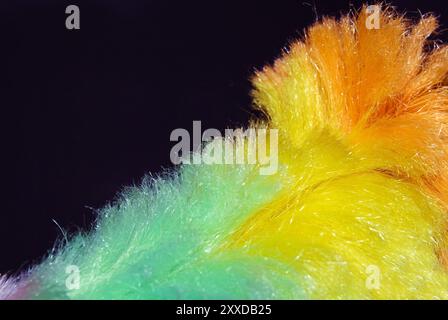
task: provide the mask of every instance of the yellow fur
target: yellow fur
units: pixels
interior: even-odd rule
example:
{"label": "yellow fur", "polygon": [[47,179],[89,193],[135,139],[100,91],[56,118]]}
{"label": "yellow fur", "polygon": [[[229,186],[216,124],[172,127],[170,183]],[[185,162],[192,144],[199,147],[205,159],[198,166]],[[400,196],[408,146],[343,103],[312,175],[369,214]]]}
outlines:
{"label": "yellow fur", "polygon": [[[250,254],[276,258],[293,267],[311,280],[305,288],[310,298],[393,298],[448,298],[448,274],[444,265],[447,249],[446,190],[448,154],[445,142],[447,134],[448,89],[443,85],[448,69],[447,50],[444,46],[428,52],[424,50],[427,37],[438,26],[434,17],[424,17],[416,26],[385,8],[379,30],[365,28],[366,13],[364,7],[356,18],[345,17],[341,20],[325,19],[312,27],[307,33],[304,41],[294,43],[286,54],[254,77],[256,103],[269,117],[271,127],[280,129],[279,157],[288,172],[284,179],[284,191],[274,201],[251,216],[225,243],[222,249],[242,248]],[[370,270],[379,270],[379,287],[369,287]]]}

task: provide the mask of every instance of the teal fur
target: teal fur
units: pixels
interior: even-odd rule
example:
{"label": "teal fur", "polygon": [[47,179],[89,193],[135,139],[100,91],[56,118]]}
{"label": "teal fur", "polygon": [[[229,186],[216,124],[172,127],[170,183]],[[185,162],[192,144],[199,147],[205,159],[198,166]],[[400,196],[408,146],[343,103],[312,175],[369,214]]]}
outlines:
{"label": "teal fur", "polygon": [[[304,298],[304,294],[297,284],[304,280],[295,271],[280,263],[263,257],[251,257],[235,250],[216,250],[220,243],[253,213],[273,199],[281,189],[280,180],[281,170],[277,175],[267,176],[259,175],[259,165],[202,165],[183,165],[174,173],[157,178],[147,177],[140,186],[126,189],[117,202],[101,210],[93,230],[85,234],[79,234],[54,249],[42,263],[30,271],[27,277],[31,289],[29,298],[44,299],[297,299]],[[66,268],[73,265],[79,268],[79,289],[69,290],[66,285],[67,277]]]}

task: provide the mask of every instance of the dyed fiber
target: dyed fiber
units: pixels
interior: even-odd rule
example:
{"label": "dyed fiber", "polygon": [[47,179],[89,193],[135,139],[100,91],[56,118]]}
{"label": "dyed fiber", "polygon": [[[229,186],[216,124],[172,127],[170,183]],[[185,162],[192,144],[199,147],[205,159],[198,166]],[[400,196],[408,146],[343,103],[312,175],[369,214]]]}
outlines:
{"label": "dyed fiber", "polygon": [[[424,15],[417,24],[383,7],[379,29],[368,29],[365,23],[367,16],[363,7],[358,13],[339,19],[325,18],[308,29],[303,40],[292,43],[289,49],[273,64],[256,73],[253,78],[255,103],[268,117],[267,123],[254,119],[253,124],[279,129],[279,171],[272,175],[259,175],[260,164],[230,165],[183,165],[173,173],[155,178],[147,177],[140,186],[127,189],[118,201],[101,210],[94,228],[57,245],[42,262],[15,279],[0,278],[0,298],[49,299],[417,299],[448,298],[448,238],[447,234],[448,182],[447,124],[448,120],[448,89],[445,84],[448,70],[448,48],[443,45],[433,47],[427,39],[437,27],[436,18]],[[67,287],[67,265],[79,268],[79,288],[72,290]],[[376,286],[370,286],[371,270],[377,270]]]}

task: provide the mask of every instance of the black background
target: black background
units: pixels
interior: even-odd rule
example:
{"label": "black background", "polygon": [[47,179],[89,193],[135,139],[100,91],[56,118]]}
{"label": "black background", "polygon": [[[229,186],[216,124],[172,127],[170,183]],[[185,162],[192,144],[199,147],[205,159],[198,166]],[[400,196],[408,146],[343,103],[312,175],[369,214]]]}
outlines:
{"label": "black background", "polygon": [[[0,4],[0,84],[1,134],[0,273],[14,272],[38,261],[61,235],[58,225],[69,232],[88,229],[95,215],[95,210],[104,206],[126,185],[138,184],[145,173],[156,173],[171,166],[169,155],[173,143],[168,138],[174,128],[184,128],[191,132],[193,120],[201,120],[203,128],[223,128],[244,125],[252,115],[249,78],[253,71],[274,60],[288,42],[302,35],[302,29],[315,21],[317,15],[334,15],[360,6],[358,1],[310,1],[211,0],[197,1],[77,0],[70,1],[52,0],[2,0]],[[443,1],[391,1],[398,9],[408,11],[413,18],[430,11],[439,15],[441,20],[440,39],[447,39],[448,5]],[[70,4],[79,5],[81,13],[81,30],[65,29],[65,7]]]}

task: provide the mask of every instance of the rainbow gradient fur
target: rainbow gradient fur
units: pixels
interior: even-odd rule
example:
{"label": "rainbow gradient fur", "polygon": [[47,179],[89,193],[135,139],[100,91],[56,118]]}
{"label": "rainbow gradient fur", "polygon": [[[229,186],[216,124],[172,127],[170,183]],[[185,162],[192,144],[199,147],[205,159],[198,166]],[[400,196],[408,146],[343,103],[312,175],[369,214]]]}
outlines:
{"label": "rainbow gradient fur", "polygon": [[[311,27],[302,41],[295,42],[274,64],[256,73],[253,78],[255,103],[268,117],[268,121],[254,119],[252,126],[279,128],[279,171],[273,175],[259,175],[259,165],[182,165],[174,172],[157,178],[147,177],[140,186],[127,189],[117,202],[101,210],[94,228],[86,234],[79,234],[57,245],[42,262],[16,278],[0,278],[0,297],[6,299],[421,299],[448,298],[448,151],[447,147],[448,121],[448,50],[446,46],[434,46],[429,50],[427,38],[437,27],[436,18],[426,15],[416,24],[383,7],[380,29],[367,29],[365,7],[357,13],[337,20],[326,18]],[[66,284],[68,265],[79,266],[81,286],[76,290],[68,290]],[[373,288],[367,285],[371,265],[380,270],[380,286]]]}

